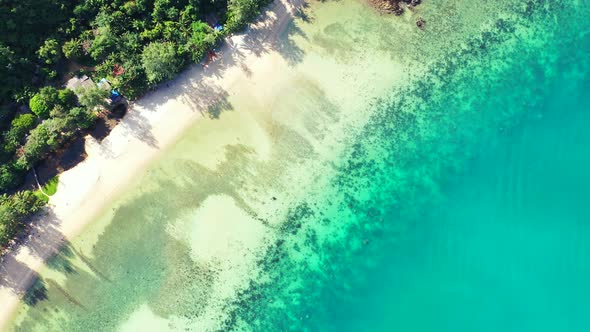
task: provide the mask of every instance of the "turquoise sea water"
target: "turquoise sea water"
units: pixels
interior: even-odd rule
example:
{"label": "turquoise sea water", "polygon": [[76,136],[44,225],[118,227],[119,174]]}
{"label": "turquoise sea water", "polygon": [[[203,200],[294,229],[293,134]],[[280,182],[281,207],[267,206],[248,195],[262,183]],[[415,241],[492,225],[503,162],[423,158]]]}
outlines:
{"label": "turquoise sea water", "polygon": [[[590,152],[588,81],[573,81],[569,75],[559,75],[550,85],[550,94],[545,96],[512,128],[500,131],[494,141],[485,140],[476,144],[474,156],[461,171],[441,183],[441,198],[425,210],[395,243],[378,248],[375,266],[367,269],[359,281],[345,289],[328,290],[315,305],[325,305],[327,321],[332,323],[327,330],[344,331],[588,331],[590,327],[590,286],[587,281],[590,276],[590,175],[588,171]],[[359,268],[364,265],[362,257],[358,257]]]}
{"label": "turquoise sea water", "polygon": [[[590,38],[587,8],[548,3],[531,5],[530,18],[520,11],[521,20],[499,21],[494,30],[472,39],[478,46],[439,63],[417,88],[402,92],[401,101],[380,104],[381,110],[363,132],[345,160],[336,179],[293,212],[293,222],[300,236],[279,245],[267,263],[276,278],[253,286],[238,316],[258,330],[358,331],[590,331],[590,240],[590,97]],[[539,42],[509,41],[518,24],[526,25],[531,38],[537,37]],[[341,222],[341,226],[322,226]]]}
{"label": "turquoise sea water", "polygon": [[[197,324],[215,297],[224,261],[203,264],[194,246],[203,251],[216,246],[197,236],[211,230],[195,227],[205,216],[192,211],[207,204],[212,196],[231,197],[210,209],[220,219],[247,219],[232,211],[241,209],[253,219],[240,228],[238,239],[267,227],[268,249],[258,256],[247,285],[217,310],[226,312],[219,330],[286,331],[589,331],[590,229],[590,132],[586,129],[590,121],[590,10],[586,1],[533,1],[513,3],[508,1],[432,1],[423,4],[428,29],[420,35],[408,18],[407,32],[396,34],[386,22],[352,1],[316,3],[318,29],[301,24],[299,32],[310,44],[306,57],[331,57],[355,64],[357,37],[408,66],[419,63],[425,66],[411,75],[411,85],[390,87],[379,99],[363,107],[369,119],[341,143],[343,152],[335,159],[322,160],[322,171],[299,198],[284,203],[282,193],[273,191],[285,168],[295,165],[304,169],[306,159],[324,158],[306,138],[283,133],[267,161],[258,161],[246,142],[225,145],[225,158],[214,168],[190,158],[204,152],[190,133],[166,159],[151,169],[146,181],[113,207],[108,222],[97,222],[97,239],[84,235],[49,264],[49,270],[42,275],[47,298],[31,299],[12,329],[20,331],[122,330],[127,322],[127,330],[203,330]],[[329,88],[320,84],[307,91],[313,80],[306,77],[277,98],[286,113],[307,112],[317,117],[304,117],[309,136],[323,138],[332,122],[338,122],[340,103],[323,100]],[[275,204],[276,197],[289,208],[286,215],[268,219],[259,205]],[[212,136],[224,129],[211,121],[194,132],[209,129]],[[283,52],[302,52],[291,39]],[[177,233],[193,234],[189,242]],[[248,116],[236,120],[247,127]],[[221,114],[222,120],[240,113]],[[263,129],[265,118],[256,121]]]}

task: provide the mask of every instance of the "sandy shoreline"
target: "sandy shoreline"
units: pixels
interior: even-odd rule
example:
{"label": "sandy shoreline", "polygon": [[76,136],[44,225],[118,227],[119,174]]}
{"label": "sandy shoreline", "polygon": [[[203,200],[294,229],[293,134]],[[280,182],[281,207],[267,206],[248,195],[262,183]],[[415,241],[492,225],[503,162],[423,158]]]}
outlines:
{"label": "sandy shoreline", "polygon": [[[260,59],[258,55],[261,47],[268,47],[287,27],[295,12],[295,8],[303,4],[304,0],[276,0],[267,10],[263,17],[244,34],[231,37],[223,47],[219,58],[205,69],[196,64],[173,80],[164,84],[157,90],[145,96],[134,103],[125,117],[102,142],[98,142],[88,135],[85,140],[85,147],[88,157],[75,167],[61,174],[57,193],[51,199],[48,211],[34,223],[33,231],[26,242],[5,256],[0,266],[0,331],[5,328],[14,314],[22,295],[31,285],[45,261],[64,243],[75,237],[111,202],[144,171],[148,164],[158,157],[165,149],[173,144],[190,125],[203,116],[209,116],[207,110],[225,99],[225,90],[234,84],[250,68],[261,69],[263,65],[251,66]],[[239,61],[234,61],[235,52],[240,54]],[[263,50],[272,53],[272,48]]]}

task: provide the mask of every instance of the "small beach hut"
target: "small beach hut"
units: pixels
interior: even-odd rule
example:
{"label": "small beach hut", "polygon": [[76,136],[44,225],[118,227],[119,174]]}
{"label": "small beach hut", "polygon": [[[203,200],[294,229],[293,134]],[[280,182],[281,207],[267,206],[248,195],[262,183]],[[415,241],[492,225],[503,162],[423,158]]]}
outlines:
{"label": "small beach hut", "polygon": [[69,89],[75,92],[89,88],[91,88],[95,86],[95,84],[91,78],[85,75],[84,75],[80,77],[74,77],[67,81],[66,86]]}

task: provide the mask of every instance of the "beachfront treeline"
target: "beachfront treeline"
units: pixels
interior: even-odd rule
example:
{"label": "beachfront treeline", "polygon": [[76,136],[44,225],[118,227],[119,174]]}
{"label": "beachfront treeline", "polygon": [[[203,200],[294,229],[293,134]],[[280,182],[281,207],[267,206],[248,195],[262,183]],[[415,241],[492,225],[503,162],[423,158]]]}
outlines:
{"label": "beachfront treeline", "polygon": [[[129,99],[135,99],[160,82],[170,79],[189,64],[199,61],[226,36],[242,28],[259,13],[262,7],[273,0],[87,0],[0,0],[0,193],[12,192],[21,186],[25,175],[38,163],[66,145],[77,133],[92,126],[109,92],[98,87],[75,92],[61,87],[68,77],[86,75],[99,80],[105,78]],[[27,215],[38,210],[42,200],[28,192],[0,196],[0,248],[5,246],[22,228]]]}

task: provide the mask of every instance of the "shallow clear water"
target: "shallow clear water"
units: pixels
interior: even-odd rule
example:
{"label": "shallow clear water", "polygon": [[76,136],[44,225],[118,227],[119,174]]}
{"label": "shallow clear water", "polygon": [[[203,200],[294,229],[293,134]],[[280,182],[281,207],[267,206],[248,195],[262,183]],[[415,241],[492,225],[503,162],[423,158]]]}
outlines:
{"label": "shallow clear water", "polygon": [[[297,21],[283,38],[279,49],[285,61],[276,65],[284,71],[271,83],[253,78],[231,92],[232,109],[215,120],[200,121],[158,162],[86,232],[50,264],[41,281],[48,299],[30,299],[21,309],[14,330],[189,330],[430,331],[587,331],[590,327],[588,297],[590,216],[589,133],[585,127],[590,121],[590,102],[586,96],[590,85],[590,11],[583,1],[554,4],[541,1],[513,4],[502,1],[426,1],[418,13],[399,18],[379,17],[353,0],[312,5],[310,22]],[[425,16],[428,29],[422,33],[412,26],[416,15]]]}
{"label": "shallow clear water", "polygon": [[481,33],[491,42],[478,50],[471,49],[441,63],[417,88],[406,91],[392,103],[384,102],[340,166],[339,176],[301,205],[292,218],[300,236],[282,243],[268,259],[269,270],[281,266],[272,281],[256,284],[242,305],[247,307],[239,317],[256,330],[363,331],[587,331],[590,327],[588,296],[590,216],[589,142],[590,103],[588,99],[590,39],[584,13],[564,6],[562,12],[540,9],[525,20],[525,35],[538,40],[511,42],[507,32],[521,24],[505,20],[493,34]]}

